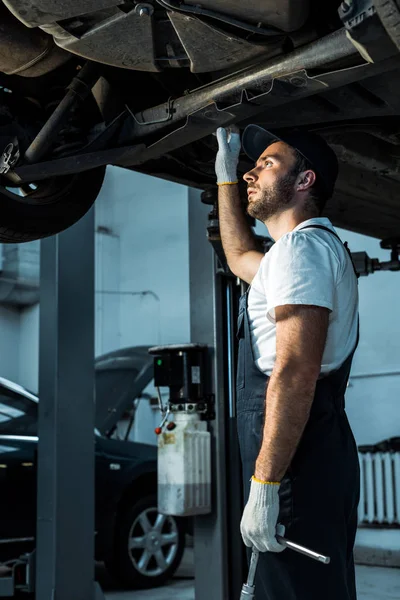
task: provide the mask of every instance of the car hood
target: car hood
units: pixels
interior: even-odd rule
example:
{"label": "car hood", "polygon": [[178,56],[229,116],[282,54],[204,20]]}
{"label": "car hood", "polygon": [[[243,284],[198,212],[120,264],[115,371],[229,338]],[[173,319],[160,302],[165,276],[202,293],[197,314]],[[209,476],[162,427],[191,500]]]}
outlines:
{"label": "car hood", "polygon": [[105,436],[109,435],[126,410],[132,406],[133,400],[140,395],[153,378],[153,357],[148,354],[149,346],[136,346],[121,349],[100,356],[95,359],[95,391],[96,413],[96,427],[101,434]]}
{"label": "car hood", "polygon": [[153,462],[156,468],[157,454],[157,447],[153,445],[135,442],[118,440],[105,438],[97,438],[97,450],[110,458],[117,459],[126,459],[134,461],[139,461],[144,463]]}

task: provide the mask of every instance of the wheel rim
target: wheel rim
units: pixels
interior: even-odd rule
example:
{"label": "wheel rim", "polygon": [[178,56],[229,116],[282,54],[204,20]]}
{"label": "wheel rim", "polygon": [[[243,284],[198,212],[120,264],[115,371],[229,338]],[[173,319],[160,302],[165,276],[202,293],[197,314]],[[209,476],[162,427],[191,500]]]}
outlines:
{"label": "wheel rim", "polygon": [[163,574],[172,564],[178,552],[179,537],[177,524],[174,518],[170,516],[159,514],[156,507],[151,507],[141,512],[133,523],[129,532],[128,541],[128,550],[130,559],[137,571],[147,577],[156,577]]}

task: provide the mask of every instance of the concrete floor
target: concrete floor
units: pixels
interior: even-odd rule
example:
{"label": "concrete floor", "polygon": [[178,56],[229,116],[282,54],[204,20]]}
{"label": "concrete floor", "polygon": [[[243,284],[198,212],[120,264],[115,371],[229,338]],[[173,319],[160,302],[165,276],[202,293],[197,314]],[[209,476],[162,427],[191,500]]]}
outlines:
{"label": "concrete floor", "polygon": [[[167,585],[160,588],[143,591],[116,591],[112,589],[112,583],[107,580],[105,575],[100,574],[99,580],[103,588],[106,600],[195,600],[193,573],[193,549],[187,548],[181,566],[173,580]],[[400,569],[356,565],[357,578],[358,600],[400,600]]]}

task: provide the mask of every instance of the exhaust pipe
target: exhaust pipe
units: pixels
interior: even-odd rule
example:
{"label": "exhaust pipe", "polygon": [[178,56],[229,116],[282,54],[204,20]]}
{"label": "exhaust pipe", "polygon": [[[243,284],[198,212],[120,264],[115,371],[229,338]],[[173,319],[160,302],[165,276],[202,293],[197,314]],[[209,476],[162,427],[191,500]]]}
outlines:
{"label": "exhaust pipe", "polygon": [[[282,81],[283,76],[288,76],[287,84],[292,87],[294,91],[304,89],[302,95],[313,93],[307,83],[307,79],[300,76],[300,72],[323,68],[338,61],[359,55],[358,51],[348,38],[344,28],[299,49],[283,57],[279,57],[269,61],[265,65],[261,64],[247,68],[233,75],[228,76],[204,87],[193,90],[183,97],[170,101],[167,106],[165,104],[150,108],[135,114],[131,113],[132,119],[132,126],[129,133],[129,141],[138,140],[144,137],[167,128],[198,111],[210,104],[221,105],[221,110],[227,110],[236,116],[231,121],[239,118],[237,105],[246,103],[245,117],[252,115],[249,104],[257,106],[259,98],[272,90],[274,78]],[[365,62],[361,58],[360,65]]]}

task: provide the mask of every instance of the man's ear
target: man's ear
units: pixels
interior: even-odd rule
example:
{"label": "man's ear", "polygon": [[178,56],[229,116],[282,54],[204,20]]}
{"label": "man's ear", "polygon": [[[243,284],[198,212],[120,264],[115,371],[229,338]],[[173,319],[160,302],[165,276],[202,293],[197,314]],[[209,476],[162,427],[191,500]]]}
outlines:
{"label": "man's ear", "polygon": [[316,176],[315,172],[311,170],[307,170],[299,174],[297,183],[297,187],[298,191],[305,191],[309,189],[314,184],[316,180]]}

